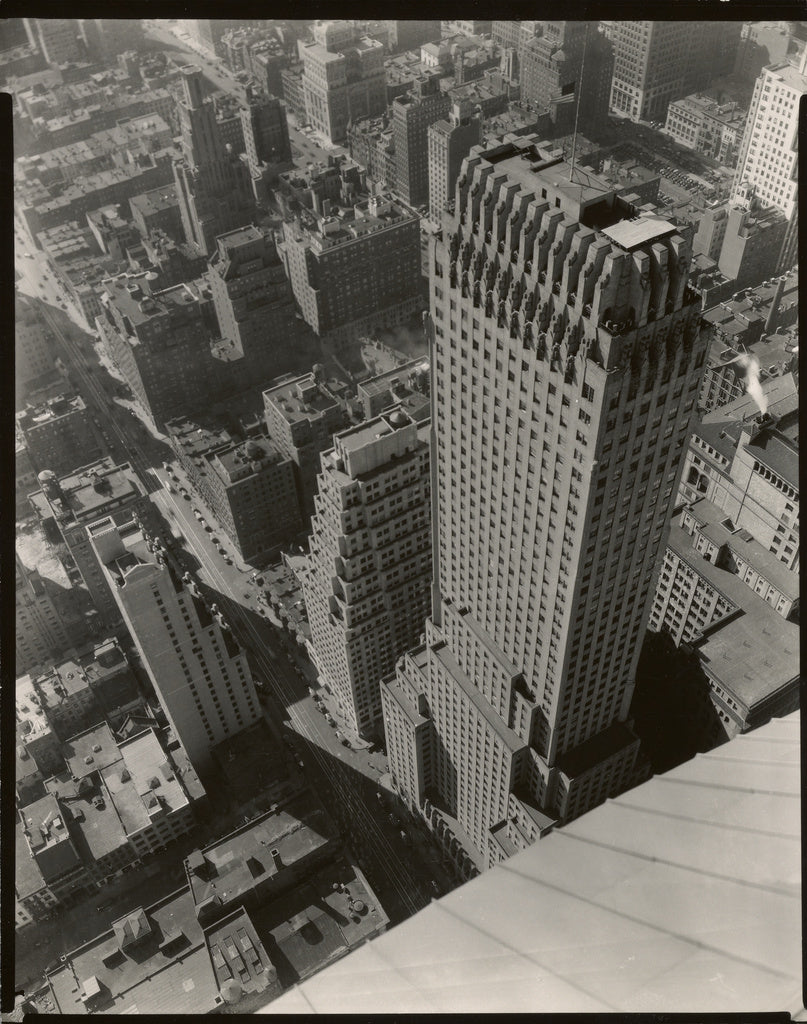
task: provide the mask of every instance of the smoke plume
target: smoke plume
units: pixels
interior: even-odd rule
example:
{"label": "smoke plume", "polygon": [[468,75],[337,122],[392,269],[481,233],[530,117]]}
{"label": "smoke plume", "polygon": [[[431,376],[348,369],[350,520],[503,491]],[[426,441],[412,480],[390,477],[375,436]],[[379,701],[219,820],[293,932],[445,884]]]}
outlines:
{"label": "smoke plume", "polygon": [[738,363],[746,372],[745,381],[747,393],[751,395],[763,416],[767,411],[767,400],[760,383],[760,367],[758,359],[751,353],[742,353],[731,361]]}

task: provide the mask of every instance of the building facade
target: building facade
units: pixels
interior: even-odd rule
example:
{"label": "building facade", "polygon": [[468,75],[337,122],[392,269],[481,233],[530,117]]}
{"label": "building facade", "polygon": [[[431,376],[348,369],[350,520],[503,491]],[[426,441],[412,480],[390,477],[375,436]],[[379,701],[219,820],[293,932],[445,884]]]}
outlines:
{"label": "building facade", "polygon": [[429,165],[428,130],[431,125],[447,116],[451,105],[450,97],[440,89],[439,77],[434,74],[416,78],[408,92],[392,102],[392,124],[396,165],[395,192],[410,206],[419,206],[427,202],[429,186]]}
{"label": "building facade", "polygon": [[117,522],[127,521],[135,510],[145,510],[150,504],[139,480],[128,463],[115,466],[110,458],[106,458],[59,479],[53,472],[45,470],[39,476],[41,490],[31,494],[29,500],[47,536],[64,543],[77,568],[103,624],[114,630],[122,623],[114,597],[87,537],[87,526],[96,518],[107,514]]}
{"label": "building facade", "polygon": [[738,159],[734,193],[748,185],[752,186],[760,202],[778,207],[790,220],[796,212],[798,185],[798,154],[797,141],[800,99],[807,89],[807,49],[804,50],[799,68],[786,63],[764,68],[755,85]]}
{"label": "building facade", "polygon": [[299,576],[310,623],[313,647],[322,679],[336,696],[351,729],[365,737],[383,737],[380,680],[392,671],[396,660],[417,641],[429,609],[431,590],[431,564],[429,422],[416,423],[398,406],[334,437],[334,449],[323,454],[306,568]]}
{"label": "building facade", "polygon": [[344,142],[348,124],[352,119],[383,114],[386,104],[383,45],[378,41],[362,35],[347,21],[317,21],[312,28],[314,42],[303,44],[301,51],[303,67],[302,81],[306,119],[332,143]]}
{"label": "building facade", "polygon": [[148,273],[130,275],[123,274],[105,282],[101,299],[102,311],[95,322],[101,338],[114,362],[144,410],[159,428],[171,418],[204,405],[214,388],[221,384],[215,379],[209,332],[204,321],[203,303],[198,293],[185,284],[179,284],[152,294]]}
{"label": "building facade", "polygon": [[302,528],[294,464],[289,458],[281,455],[276,446],[266,437],[256,436],[238,444],[218,449],[205,458],[207,469],[202,494],[244,560],[256,564],[267,560],[278,553],[282,545],[290,543]]}
{"label": "building facade", "polygon": [[168,563],[164,550],[134,520],[120,528],[108,517],[91,524],[87,532],[99,562],[103,566],[123,616],[169,722],[195,770],[202,774],[211,767],[211,747],[257,721],[262,715],[245,656],[215,605],[208,605],[188,573],[184,579],[176,567]]}
{"label": "building facade", "polygon": [[459,174],[462,161],[474,146],[481,141],[481,118],[470,101],[454,102],[446,118],[438,120],[429,126],[427,136],[428,166],[429,217],[438,223],[442,212],[453,195],[455,182]]}
{"label": "building facade", "polygon": [[92,426],[90,413],[81,397],[77,395],[63,394],[36,406],[29,406],[16,417],[17,427],[23,436],[30,456],[38,470],[50,470],[59,475],[64,475],[103,456],[99,440]]}
{"label": "building facade", "polygon": [[282,456],[294,462],[300,508],[305,518],[313,512],[320,462],[320,453],[331,447],[333,435],[348,426],[348,418],[344,403],[330,390],[325,381],[321,366],[315,366],[313,372],[296,378],[290,376],[274,384],[263,392],[263,399],[267,432]]}
{"label": "building facade", "polygon": [[70,643],[67,627],[36,570],[26,568],[17,556],[15,574],[15,659],[17,676],[27,672],[35,666],[40,665],[67,649]]}
{"label": "building facade", "polygon": [[[424,647],[399,664],[396,680],[404,705],[388,685],[381,685],[390,767],[402,793],[433,824],[448,817],[461,832],[469,863],[484,869],[537,836],[537,819],[569,820],[636,781],[638,742],[627,716],[658,558],[668,530],[683,446],[691,430],[707,341],[699,329],[698,298],[687,286],[692,234],[602,187],[569,183],[569,167],[560,156],[540,149],[537,138],[508,136],[492,149],[473,149],[457,182],[453,212],[446,213],[431,252],[434,594]],[[417,762],[394,727],[396,701],[422,743],[423,774],[411,785],[404,768]],[[430,721],[424,729],[407,713],[411,710]]]}
{"label": "building facade", "polygon": [[270,379],[301,365],[300,350],[309,350],[316,343],[308,326],[300,320],[292,291],[272,236],[252,226],[246,226],[216,238],[216,250],[209,264],[208,279],[221,337],[228,346],[228,358],[242,364],[240,375],[244,386]]}
{"label": "building facade", "polygon": [[727,76],[732,72],[742,27],[740,22],[674,21],[636,21],[613,22],[611,39],[614,46],[614,67],[610,103],[612,112],[633,120],[653,120],[664,124],[669,103],[707,86],[713,79]]}
{"label": "building facade", "polygon": [[283,242],[278,245],[295,296],[304,318],[321,340],[337,345],[346,343],[377,327],[398,324],[422,307],[419,220],[387,195],[375,195],[359,202],[340,217],[332,215],[317,217],[301,212],[293,222],[283,222]]}
{"label": "building facade", "polygon": [[173,164],[174,178],[186,241],[202,253],[210,254],[215,249],[215,238],[225,232],[251,222],[254,215],[254,203],[249,166],[231,149],[226,148],[221,136],[213,102],[205,98],[201,70],[191,65],[182,68],[182,91],[177,101],[182,156]]}

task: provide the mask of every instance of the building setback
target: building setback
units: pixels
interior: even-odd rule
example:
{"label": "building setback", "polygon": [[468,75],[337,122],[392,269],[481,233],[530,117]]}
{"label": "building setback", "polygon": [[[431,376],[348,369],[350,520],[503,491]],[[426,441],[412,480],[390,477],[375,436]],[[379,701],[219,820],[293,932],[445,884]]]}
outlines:
{"label": "building setback", "polygon": [[471,150],[430,253],[434,598],[424,646],[400,661],[394,686],[381,684],[390,768],[406,800],[433,825],[450,818],[463,835],[465,874],[490,866],[539,836],[543,822],[568,821],[635,782],[643,774],[628,712],[657,560],[667,535],[683,446],[691,430],[707,341],[699,330],[698,297],[687,288],[692,228],[681,228],[598,181],[576,184],[559,154],[541,149],[536,136],[508,136],[493,148]]}
{"label": "building setback", "polygon": [[263,399],[267,432],[282,456],[294,462],[300,508],[304,517],[310,516],[314,509],[314,499],[317,488],[317,476],[320,466],[320,453],[331,447],[333,435],[348,425],[348,417],[344,404],[327,386],[321,366],[315,364],[312,373],[295,378],[290,376],[275,383],[263,392]]}
{"label": "building setback", "polygon": [[208,605],[188,573],[181,577],[177,568],[168,563],[164,549],[134,520],[120,528],[108,517],[91,524],[88,531],[92,545],[114,591],[117,602],[174,733],[184,747],[195,770],[202,775],[211,767],[211,747],[257,721],[262,716],[245,656],[215,605]]}
{"label": "building setback", "polygon": [[382,414],[335,436],[333,450],[324,453],[306,567],[299,576],[312,633],[312,644],[321,677],[335,695],[352,730],[363,736],[383,736],[379,679],[390,674],[398,658],[417,641],[429,610],[431,575],[429,421],[416,423],[398,406]]}
{"label": "building setback", "polygon": [[149,505],[148,499],[136,475],[128,463],[115,466],[110,458],[104,458],[60,479],[50,471],[45,470],[39,476],[41,490],[30,494],[29,500],[47,536],[65,543],[104,625],[115,630],[121,623],[119,610],[87,536],[87,526],[98,517],[108,515],[116,522],[128,521],[135,510],[145,512]]}

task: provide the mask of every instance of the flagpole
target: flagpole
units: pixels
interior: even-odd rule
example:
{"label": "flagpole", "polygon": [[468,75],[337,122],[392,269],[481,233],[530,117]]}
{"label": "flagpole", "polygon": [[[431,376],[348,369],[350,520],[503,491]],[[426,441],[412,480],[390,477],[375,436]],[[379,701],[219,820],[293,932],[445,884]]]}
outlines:
{"label": "flagpole", "polygon": [[589,22],[586,22],[584,41],[579,80],[577,88],[576,104],[570,167],[570,175],[569,180],[572,181],[576,149],[576,140],[577,136],[580,101],[583,89],[583,77],[589,27]]}

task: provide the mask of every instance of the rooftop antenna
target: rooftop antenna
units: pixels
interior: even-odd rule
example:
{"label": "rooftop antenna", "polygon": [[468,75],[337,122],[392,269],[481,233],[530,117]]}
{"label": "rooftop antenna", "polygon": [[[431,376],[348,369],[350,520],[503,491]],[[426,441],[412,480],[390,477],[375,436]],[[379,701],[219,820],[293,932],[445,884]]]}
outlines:
{"label": "rooftop antenna", "polygon": [[585,59],[589,29],[589,22],[586,22],[580,72],[576,88],[576,94],[575,115],[571,155],[570,166],[570,175],[569,179],[571,183],[574,169],[579,113],[580,99],[582,94]]}

